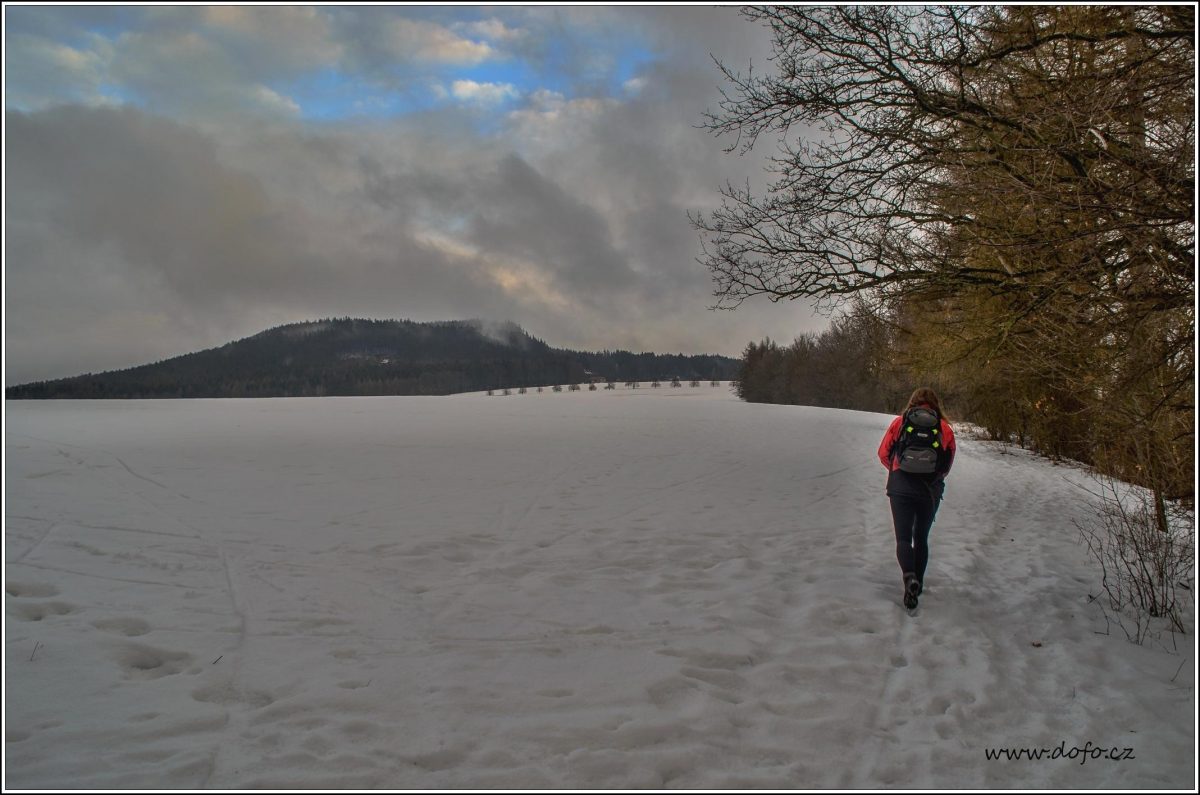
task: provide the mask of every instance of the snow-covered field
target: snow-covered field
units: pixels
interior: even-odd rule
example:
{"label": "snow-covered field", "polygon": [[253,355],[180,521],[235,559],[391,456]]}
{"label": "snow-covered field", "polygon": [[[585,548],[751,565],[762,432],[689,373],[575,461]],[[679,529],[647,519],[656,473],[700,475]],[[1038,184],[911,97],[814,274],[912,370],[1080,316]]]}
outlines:
{"label": "snow-covered field", "polygon": [[[877,446],[890,418],[874,414],[740,403],[725,388],[643,389],[486,397],[8,403],[5,436],[5,786],[9,788],[1092,788],[1194,788],[1195,780],[1194,634],[1179,639],[1180,652],[1132,644],[1087,601],[1100,587],[1073,522],[1088,517],[1085,473],[965,437],[933,535],[926,594],[911,617],[899,604],[900,580]],[[1075,759],[993,760],[988,749],[1061,749]]]}

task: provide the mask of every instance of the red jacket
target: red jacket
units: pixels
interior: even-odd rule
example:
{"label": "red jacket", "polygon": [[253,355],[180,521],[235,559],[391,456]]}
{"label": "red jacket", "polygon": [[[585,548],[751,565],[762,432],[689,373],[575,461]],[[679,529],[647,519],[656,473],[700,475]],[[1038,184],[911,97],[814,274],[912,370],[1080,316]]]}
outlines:
{"label": "red jacket", "polygon": [[[898,470],[899,463],[898,459],[894,457],[895,447],[899,439],[903,416],[899,416],[893,420],[883,438],[878,450],[878,456],[883,466],[891,472]],[[956,445],[952,429],[945,419],[941,419],[939,435],[942,440],[942,446],[945,452],[944,459],[935,475],[937,480],[943,480],[952,467],[956,449]]]}

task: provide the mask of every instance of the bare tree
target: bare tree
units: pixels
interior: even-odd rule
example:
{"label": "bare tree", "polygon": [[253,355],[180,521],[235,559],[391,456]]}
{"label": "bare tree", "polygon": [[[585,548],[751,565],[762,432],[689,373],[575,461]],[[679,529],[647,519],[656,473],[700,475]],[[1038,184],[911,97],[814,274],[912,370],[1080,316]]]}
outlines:
{"label": "bare tree", "polygon": [[[718,306],[731,307],[756,294],[776,300],[806,297],[836,304],[843,297],[873,289],[884,295],[921,291],[947,295],[961,289],[1017,290],[1030,293],[1030,303],[1067,290],[1058,277],[1077,285],[1083,271],[1163,308],[1190,304],[1193,259],[1194,9],[1187,7],[1052,7],[808,6],[745,8],[743,14],[772,28],[777,73],[743,75],[719,64],[729,84],[718,112],[706,116],[709,130],[735,136],[729,150],[749,151],[764,132],[780,135],[779,153],[770,160],[775,179],[766,197],[728,184],[722,209],[692,218],[704,239],[704,263],[714,276]],[[1085,243],[1092,257],[1041,259],[1032,255]]]}
{"label": "bare tree", "polygon": [[972,396],[978,421],[1010,426],[1048,452],[1081,457],[1151,488],[1162,497],[1192,500],[1194,469],[1190,454],[1194,420],[1195,9],[1190,6],[790,6],[744,8],[745,17],[769,26],[774,36],[773,73],[742,72],[718,64],[728,83],[719,111],[706,116],[709,130],[733,138],[729,151],[749,152],[764,134],[779,139],[766,195],[727,184],[722,207],[709,215],[694,214],[719,307],[732,308],[757,295],[776,301],[801,298],[839,309],[852,299],[894,326],[895,354],[920,374],[945,375]]}

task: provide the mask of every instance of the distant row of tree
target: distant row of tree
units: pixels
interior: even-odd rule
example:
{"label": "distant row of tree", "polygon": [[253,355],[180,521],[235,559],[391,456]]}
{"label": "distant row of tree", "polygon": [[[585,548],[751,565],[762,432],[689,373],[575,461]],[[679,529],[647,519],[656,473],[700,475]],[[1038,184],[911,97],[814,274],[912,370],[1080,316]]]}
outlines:
{"label": "distant row of tree", "polygon": [[749,344],[744,352],[737,378],[736,393],[744,400],[752,402],[807,405],[882,412],[898,410],[904,386],[902,371],[890,358],[886,340],[886,328],[868,313],[858,312],[835,320],[827,331],[800,335],[792,344],[782,346],[769,339]]}
{"label": "distant row of tree", "polygon": [[[508,387],[501,390],[487,389],[488,396],[496,395],[497,391],[506,396],[511,395],[514,391],[518,394],[527,394],[530,390],[524,386],[514,390]],[[678,377],[670,379],[670,386],[675,389],[684,386]],[[582,391],[583,387],[579,384],[573,383],[568,386],[569,392]],[[627,381],[624,386],[630,389],[637,389],[640,383],[636,381]],[[616,390],[616,383],[610,380],[605,383],[604,390]],[[588,383],[588,391],[597,391],[600,389],[596,381]],[[651,388],[659,388],[663,385],[660,380],[656,379],[651,382]],[[691,387],[700,387],[702,382],[698,379],[693,379],[689,382]],[[557,393],[562,392],[562,385],[554,385],[550,391]],[[709,382],[711,386],[718,388],[722,383],[715,379]],[[533,390],[540,394],[545,391],[545,387],[539,386]]]}

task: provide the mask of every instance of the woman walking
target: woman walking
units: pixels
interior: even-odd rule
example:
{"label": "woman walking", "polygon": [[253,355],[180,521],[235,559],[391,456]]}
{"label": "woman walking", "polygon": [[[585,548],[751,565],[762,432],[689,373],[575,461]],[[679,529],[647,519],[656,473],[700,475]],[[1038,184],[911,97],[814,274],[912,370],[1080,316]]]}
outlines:
{"label": "woman walking", "polygon": [[902,574],[904,607],[914,609],[923,588],[923,580],[929,557],[928,536],[945,487],[945,479],[953,464],[956,446],[952,429],[946,421],[940,399],[932,389],[923,387],[914,391],[904,411],[890,425],[879,447],[878,454],[880,461],[889,471],[886,489],[890,502],[897,544],[897,558]]}

